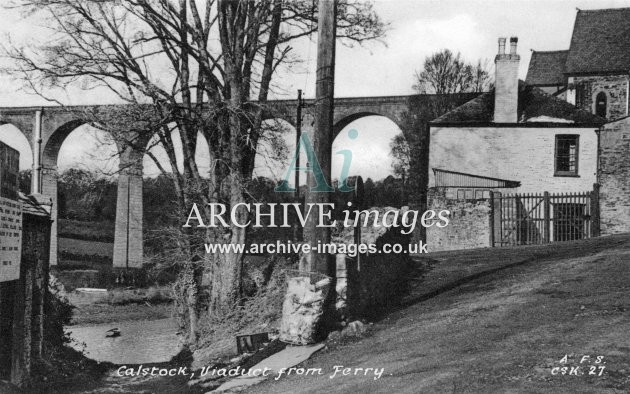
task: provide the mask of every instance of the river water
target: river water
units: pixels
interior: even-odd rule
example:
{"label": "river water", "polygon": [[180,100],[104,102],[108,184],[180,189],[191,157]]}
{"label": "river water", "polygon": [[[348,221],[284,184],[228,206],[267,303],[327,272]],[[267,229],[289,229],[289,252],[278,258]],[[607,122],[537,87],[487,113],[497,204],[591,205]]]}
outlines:
{"label": "river water", "polygon": [[[84,350],[86,356],[97,361],[105,361],[117,364],[134,364],[167,362],[181,350],[182,346],[180,338],[177,334],[178,326],[175,319],[161,319],[149,321],[128,321],[87,326],[74,326],[66,327],[66,331],[71,332],[71,336],[77,343],[73,342],[72,346],[78,350]],[[120,330],[121,336],[113,338],[105,337],[107,330],[116,327]]]}

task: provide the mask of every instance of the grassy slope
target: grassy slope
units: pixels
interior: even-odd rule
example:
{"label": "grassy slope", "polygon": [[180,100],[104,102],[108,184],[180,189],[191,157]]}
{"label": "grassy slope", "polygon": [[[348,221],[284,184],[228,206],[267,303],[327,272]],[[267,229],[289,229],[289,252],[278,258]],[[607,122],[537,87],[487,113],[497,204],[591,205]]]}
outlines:
{"label": "grassy slope", "polygon": [[82,266],[86,265],[90,266],[90,262],[97,263],[95,268],[108,262],[111,264],[111,259],[113,255],[114,223],[104,222],[84,222],[73,220],[61,219],[59,222],[59,241],[60,261],[63,266],[77,265]]}
{"label": "grassy slope", "polygon": [[[407,302],[409,306],[376,323],[367,338],[345,344],[333,345],[306,363],[306,367],[322,368],[325,375],[318,377],[290,377],[256,386],[251,392],[297,392],[342,392],[432,393],[453,392],[492,393],[496,392],[541,393],[621,393],[630,390],[630,269],[630,237],[625,235],[578,242],[541,246],[443,253],[417,260],[421,273]],[[606,368],[602,377],[576,376],[552,376],[551,370],[566,353],[570,356],[568,366],[577,366],[582,355],[603,356]],[[351,376],[329,379],[328,374],[334,365],[386,368],[383,378],[377,381],[365,376]]]}
{"label": "grassy slope", "polygon": [[89,222],[66,219],[59,219],[59,237],[70,238],[92,240],[104,242],[113,242],[114,238],[114,222]]}
{"label": "grassy slope", "polygon": [[67,252],[76,255],[81,255],[90,256],[95,255],[109,257],[113,257],[113,243],[90,241],[59,237],[58,243],[59,241],[59,250]]}

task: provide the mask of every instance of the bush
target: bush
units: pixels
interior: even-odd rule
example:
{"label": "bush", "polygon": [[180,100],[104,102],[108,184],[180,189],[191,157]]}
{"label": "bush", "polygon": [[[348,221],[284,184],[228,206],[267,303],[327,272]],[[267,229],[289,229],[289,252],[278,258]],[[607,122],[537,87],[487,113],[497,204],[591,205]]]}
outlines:
{"label": "bush", "polygon": [[170,289],[151,287],[146,290],[114,290],[110,292],[109,297],[106,302],[111,305],[118,305],[139,304],[148,302],[153,304],[168,303],[172,301],[173,299]]}
{"label": "bush", "polygon": [[74,308],[67,299],[65,290],[62,284],[52,275],[49,280],[49,291],[46,300],[46,313],[44,323],[43,353],[41,360],[34,359],[35,363],[32,368],[33,373],[32,378],[25,392],[63,392],[70,385],[77,382],[81,383],[94,381],[107,370],[108,365],[89,359],[81,352],[75,350],[68,345],[72,340],[68,334],[64,332],[64,326],[70,323]]}
{"label": "bush", "polygon": [[70,324],[72,317],[73,311],[75,307],[69,302],[62,284],[53,276],[50,276],[49,283],[49,292],[46,298],[46,314],[44,322],[44,346],[57,347],[70,343],[71,340],[68,334],[64,333],[64,326]]}
{"label": "bush", "polygon": [[235,307],[231,313],[220,317],[212,316],[206,313],[202,314],[199,320],[200,339],[199,347],[206,347],[219,340],[235,336],[240,333],[261,331],[278,332],[282,312],[282,308],[286,287],[286,269],[296,268],[298,260],[296,256],[290,258],[271,256],[273,266],[273,270],[267,283],[263,286],[259,287],[254,296],[243,300],[242,304]]}

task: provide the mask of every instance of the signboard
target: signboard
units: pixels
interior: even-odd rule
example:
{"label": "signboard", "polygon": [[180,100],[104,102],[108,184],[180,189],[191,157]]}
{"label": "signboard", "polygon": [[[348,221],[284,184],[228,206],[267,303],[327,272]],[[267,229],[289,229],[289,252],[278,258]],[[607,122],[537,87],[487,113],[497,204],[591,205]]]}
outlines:
{"label": "signboard", "polygon": [[18,188],[19,166],[19,152],[4,143],[0,142],[0,197],[4,197],[16,200],[18,199]]}
{"label": "signboard", "polygon": [[0,141],[0,282],[10,281],[19,279],[21,255],[22,223],[22,206],[18,199],[19,152]]}
{"label": "signboard", "polygon": [[21,254],[22,224],[22,208],[20,202],[3,197],[0,197],[0,282],[10,281],[19,279]]}

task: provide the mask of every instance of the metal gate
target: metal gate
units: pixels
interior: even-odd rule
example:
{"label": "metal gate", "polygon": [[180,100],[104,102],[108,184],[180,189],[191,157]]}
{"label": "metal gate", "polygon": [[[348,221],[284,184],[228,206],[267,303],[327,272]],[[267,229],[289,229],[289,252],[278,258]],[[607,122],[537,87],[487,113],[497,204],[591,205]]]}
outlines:
{"label": "metal gate", "polygon": [[559,193],[553,194],[546,192],[539,194],[516,194],[502,195],[498,193],[492,193],[490,198],[491,214],[491,246],[523,245],[575,240],[599,236],[599,195],[597,185],[593,191],[574,193]]}

